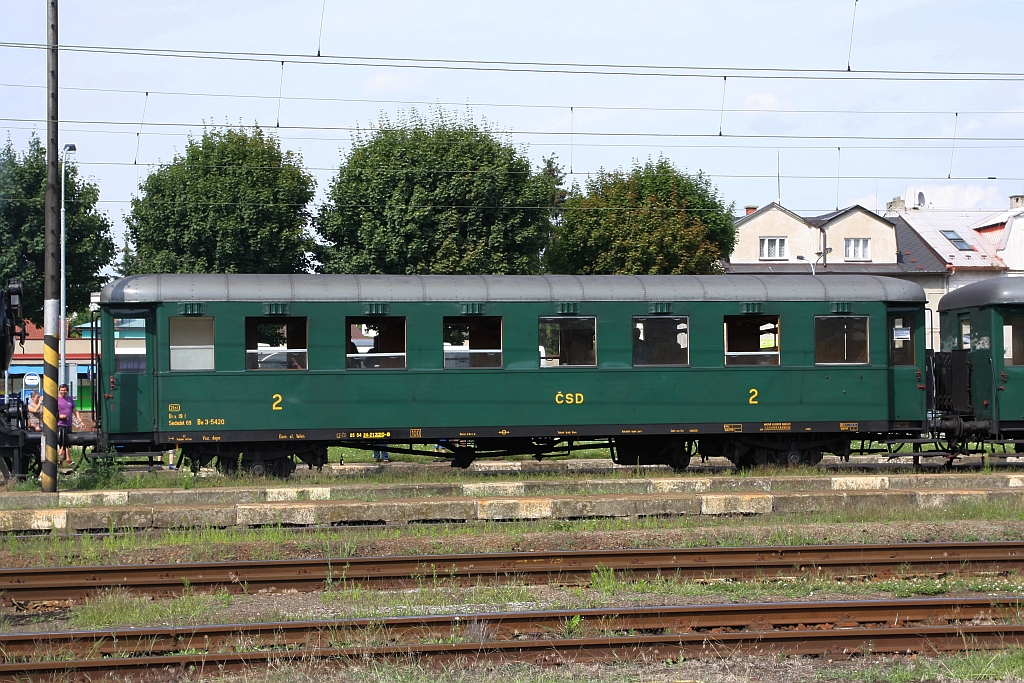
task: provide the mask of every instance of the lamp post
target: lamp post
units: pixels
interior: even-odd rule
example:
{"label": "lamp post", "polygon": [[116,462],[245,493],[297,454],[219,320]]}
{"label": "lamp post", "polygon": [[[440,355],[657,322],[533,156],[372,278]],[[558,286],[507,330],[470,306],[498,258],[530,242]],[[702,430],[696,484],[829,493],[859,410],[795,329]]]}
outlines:
{"label": "lamp post", "polygon": [[816,252],[817,257],[813,262],[803,255],[797,255],[796,259],[800,261],[806,261],[810,265],[812,276],[816,275],[816,266],[817,262],[827,257],[827,254],[832,252],[832,248],[828,247],[822,252]]}
{"label": "lamp post", "polygon": [[66,163],[68,154],[77,151],[76,145],[70,143],[63,146],[61,174],[60,246],[60,318],[59,339],[60,343],[59,352],[59,384],[67,384],[66,347],[67,332],[66,311],[66,211],[65,203]]}

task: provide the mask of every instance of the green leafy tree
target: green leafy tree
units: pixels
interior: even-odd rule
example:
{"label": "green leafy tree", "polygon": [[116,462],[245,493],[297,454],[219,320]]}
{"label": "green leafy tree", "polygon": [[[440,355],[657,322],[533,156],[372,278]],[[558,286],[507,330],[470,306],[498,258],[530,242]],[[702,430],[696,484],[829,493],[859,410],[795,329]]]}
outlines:
{"label": "green leafy tree", "polygon": [[[21,280],[24,288],[23,309],[25,316],[38,326],[43,324],[43,296],[45,263],[44,204],[47,173],[45,149],[37,137],[31,136],[25,153],[18,155],[9,139],[0,152],[0,284],[15,276]],[[69,315],[88,308],[90,292],[97,291],[107,279],[100,274],[103,268],[112,262],[115,252],[109,218],[95,210],[99,195],[98,186],[81,178],[74,163],[70,159],[66,171],[66,257],[67,307]]]}
{"label": "green leafy tree", "polygon": [[575,185],[562,205],[561,216],[545,254],[545,264],[547,272],[571,274],[705,274],[719,272],[718,260],[731,253],[734,242],[732,205],[726,206],[706,176],[701,173],[690,175],[677,169],[664,158],[635,166],[629,171],[602,171],[587,181],[585,192]]}
{"label": "green leafy tree", "polygon": [[283,152],[277,139],[258,128],[206,131],[199,140],[189,139],[184,153],[150,174],[140,186],[141,196],[133,198],[126,226],[133,249],[126,248],[120,268],[133,273],[292,273],[308,271],[312,243],[307,231],[311,215],[307,208],[315,189],[315,181],[301,166],[301,159],[292,152]]}
{"label": "green leafy tree", "polygon": [[357,137],[352,149],[344,158],[317,219],[317,229],[327,246],[319,254],[324,273],[450,274],[519,274],[540,272],[540,253],[550,237],[552,207],[556,199],[557,174],[534,170],[524,154],[486,128],[439,112],[429,121],[413,112],[408,121],[393,126],[383,117],[376,128]]}

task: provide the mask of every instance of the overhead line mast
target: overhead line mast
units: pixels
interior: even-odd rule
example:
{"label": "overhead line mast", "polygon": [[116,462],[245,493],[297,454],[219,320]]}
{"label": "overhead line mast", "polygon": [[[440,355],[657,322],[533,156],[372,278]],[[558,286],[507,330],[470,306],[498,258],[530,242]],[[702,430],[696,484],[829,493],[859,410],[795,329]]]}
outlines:
{"label": "overhead line mast", "polygon": [[47,0],[47,35],[48,39],[47,60],[47,182],[45,190],[44,219],[44,335],[43,426],[41,448],[41,484],[43,492],[57,492],[58,331],[60,307],[59,213],[58,200],[60,190],[58,127],[58,0]]}

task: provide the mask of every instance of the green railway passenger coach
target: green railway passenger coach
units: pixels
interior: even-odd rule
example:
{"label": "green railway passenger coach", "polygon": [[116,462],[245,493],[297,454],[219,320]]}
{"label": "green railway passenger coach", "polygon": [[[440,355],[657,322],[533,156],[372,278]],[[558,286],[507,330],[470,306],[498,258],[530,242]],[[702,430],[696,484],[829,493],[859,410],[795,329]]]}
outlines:
{"label": "green railway passenger coach", "polygon": [[686,466],[693,453],[726,456],[738,464],[818,462],[823,451],[848,456],[850,440],[886,433],[914,437],[925,427],[925,295],[916,283],[875,276],[402,276],[376,275],[157,275],[132,276],[111,282],[102,290],[102,424],[109,445],[134,452],[179,446],[194,466],[215,461],[223,469],[290,474],[294,456],[311,465],[323,464],[329,444],[369,448],[383,442],[398,450],[417,444],[444,443],[460,467],[482,454],[557,454],[594,440],[608,444],[618,462]]}

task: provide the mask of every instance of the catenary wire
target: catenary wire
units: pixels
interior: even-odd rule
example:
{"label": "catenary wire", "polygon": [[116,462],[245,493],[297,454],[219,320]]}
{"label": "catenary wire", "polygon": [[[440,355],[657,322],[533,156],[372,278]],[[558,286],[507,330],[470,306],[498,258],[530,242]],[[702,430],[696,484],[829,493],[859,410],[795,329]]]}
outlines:
{"label": "catenary wire", "polygon": [[[1005,81],[1016,82],[1024,80],[1024,72],[978,71],[904,70],[885,69],[848,71],[839,69],[813,68],[696,66],[495,60],[467,60],[453,59],[327,55],[317,58],[308,54],[243,51],[191,50],[67,44],[58,46],[61,51],[86,53],[251,62],[286,62],[300,64],[500,72],[691,78],[720,78],[724,75],[750,79],[826,80],[918,81]],[[50,46],[40,43],[2,41],[0,48],[46,50]]]}
{"label": "catenary wire", "polygon": [[[583,110],[610,111],[641,111],[675,113],[683,112],[702,113],[719,113],[722,109],[713,107],[668,107],[646,106],[585,105],[513,103],[462,101],[373,99],[367,98],[346,98],[303,96],[282,96],[236,93],[223,93],[147,90],[61,86],[59,91],[84,92],[192,97],[226,98],[343,103],[416,105],[466,107],[484,107],[567,110],[571,108]],[[801,109],[725,107],[725,113],[829,114],[864,115],[952,115],[956,112],[940,110]],[[1024,110],[978,110],[958,112],[965,115],[1024,115]],[[44,89],[48,86],[40,84],[0,83],[0,87]]]}

